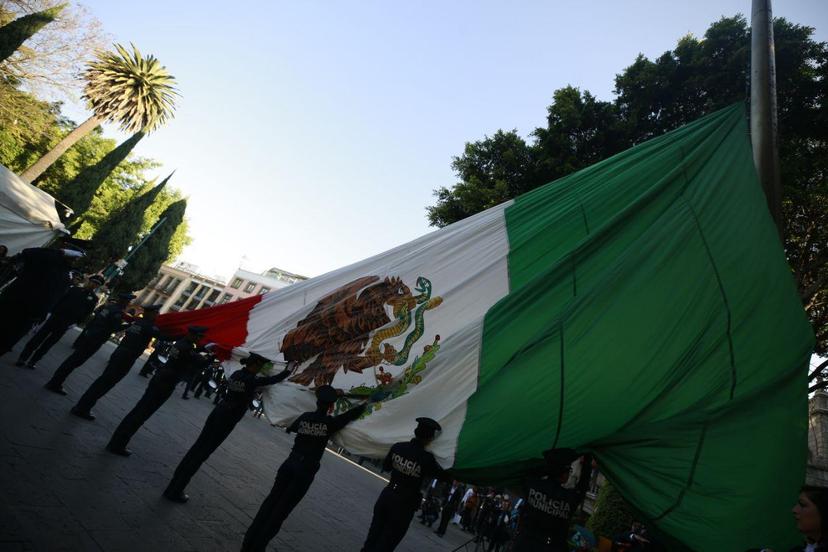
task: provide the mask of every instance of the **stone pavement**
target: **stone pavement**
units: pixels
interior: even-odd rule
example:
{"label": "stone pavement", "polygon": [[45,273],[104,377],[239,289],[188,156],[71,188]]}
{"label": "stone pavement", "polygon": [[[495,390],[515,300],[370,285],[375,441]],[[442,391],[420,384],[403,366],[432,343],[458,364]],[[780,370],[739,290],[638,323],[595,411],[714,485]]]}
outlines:
{"label": "stone pavement", "polygon": [[[32,371],[12,366],[22,343],[0,360],[0,551],[233,551],[239,549],[244,533],[273,482],[278,467],[290,451],[291,437],[261,420],[246,416],[227,440],[196,475],[187,490],[192,500],[183,506],[167,502],[160,495],[179,460],[197,436],[213,403],[207,399],[183,401],[178,391],[131,440],[132,457],[116,457],[102,450],[115,427],[142,394],[147,381],[136,374],[143,360],[138,361],[132,371],[94,410],[98,420],[92,423],[69,415],[69,409],[102,369],[114,346],[108,343],[96,356],[70,376],[66,386],[70,396],[62,397],[41,388],[68,352],[77,332],[72,329]],[[332,453],[327,453],[311,489],[286,522],[268,550],[314,552],[359,550],[370,522],[373,504],[385,483],[380,477]],[[452,525],[443,540],[415,520],[397,551],[450,551],[469,539],[467,535]]]}

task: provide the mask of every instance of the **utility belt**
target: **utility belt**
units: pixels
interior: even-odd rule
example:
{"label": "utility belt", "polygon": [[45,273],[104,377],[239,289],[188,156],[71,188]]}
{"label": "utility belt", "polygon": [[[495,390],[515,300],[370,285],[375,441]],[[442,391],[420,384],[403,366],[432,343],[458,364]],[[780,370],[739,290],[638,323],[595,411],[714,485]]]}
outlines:
{"label": "utility belt", "polygon": [[414,488],[397,483],[390,482],[387,486],[386,489],[395,494],[401,499],[409,504],[416,509],[421,503],[423,496],[417,488]]}
{"label": "utility belt", "polygon": [[313,473],[317,472],[320,466],[320,460],[314,456],[292,451],[287,458],[285,463],[289,462],[301,470]]}

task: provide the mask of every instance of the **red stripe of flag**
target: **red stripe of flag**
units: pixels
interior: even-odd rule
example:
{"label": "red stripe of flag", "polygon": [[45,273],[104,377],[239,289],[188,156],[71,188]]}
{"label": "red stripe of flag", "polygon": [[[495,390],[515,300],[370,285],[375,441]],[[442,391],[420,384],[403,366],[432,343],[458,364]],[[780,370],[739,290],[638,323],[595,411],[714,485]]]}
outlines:
{"label": "red stripe of flag", "polygon": [[234,348],[245,343],[247,336],[247,325],[250,311],[261,301],[262,296],[258,295],[237,301],[213,307],[191,311],[173,312],[160,315],[156,318],[156,324],[165,336],[178,337],[185,335],[189,326],[203,326],[208,328],[202,343],[214,343],[218,345],[220,358],[228,358]]}

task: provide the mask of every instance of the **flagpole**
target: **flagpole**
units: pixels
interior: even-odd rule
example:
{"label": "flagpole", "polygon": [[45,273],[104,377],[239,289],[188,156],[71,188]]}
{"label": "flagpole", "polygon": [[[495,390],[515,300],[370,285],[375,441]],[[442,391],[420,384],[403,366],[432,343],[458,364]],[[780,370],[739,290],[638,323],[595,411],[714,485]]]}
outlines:
{"label": "flagpole", "polygon": [[765,193],[769,210],[781,238],[782,235],[782,199],[778,153],[775,54],[771,0],[752,0],[751,21],[751,94],[750,113],[751,139],[755,166]]}
{"label": "flagpole", "polygon": [[137,251],[156,231],[166,220],[166,216],[159,220],[149,232],[140,240],[138,244],[133,247],[125,257],[108,266],[103,272],[104,278],[108,281],[116,275],[127,266],[129,260]]}

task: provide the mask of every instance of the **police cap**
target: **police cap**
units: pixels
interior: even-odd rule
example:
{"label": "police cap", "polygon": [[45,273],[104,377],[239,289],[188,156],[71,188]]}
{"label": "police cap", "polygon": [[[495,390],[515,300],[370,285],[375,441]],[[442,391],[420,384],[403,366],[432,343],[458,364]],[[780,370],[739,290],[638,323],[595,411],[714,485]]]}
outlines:
{"label": "police cap", "polygon": [[155,312],[155,313],[159,312],[162,306],[161,304],[155,304],[153,305],[147,305],[142,307],[143,312]]}
{"label": "police cap", "polygon": [[205,334],[208,329],[208,328],[204,326],[192,325],[187,327],[187,331],[192,334]]}
{"label": "police cap", "polygon": [[88,280],[99,284],[102,285],[105,283],[105,279],[102,275],[98,274],[94,274],[90,276],[89,276]]}
{"label": "police cap", "polygon": [[443,430],[440,425],[437,421],[427,417],[417,417],[416,421],[418,425],[416,431],[421,431],[427,434],[433,435]]}
{"label": "police cap", "polygon": [[258,354],[252,351],[248,356],[240,360],[241,365],[245,365],[259,363],[266,363],[271,362],[271,360]]}
{"label": "police cap", "polygon": [[555,468],[564,468],[570,466],[580,455],[578,452],[570,448],[552,448],[543,452],[543,456],[548,466]]}
{"label": "police cap", "polygon": [[315,392],[316,396],[318,402],[326,404],[330,404],[336,402],[338,395],[337,391],[332,386],[328,385],[323,385],[316,388]]}

